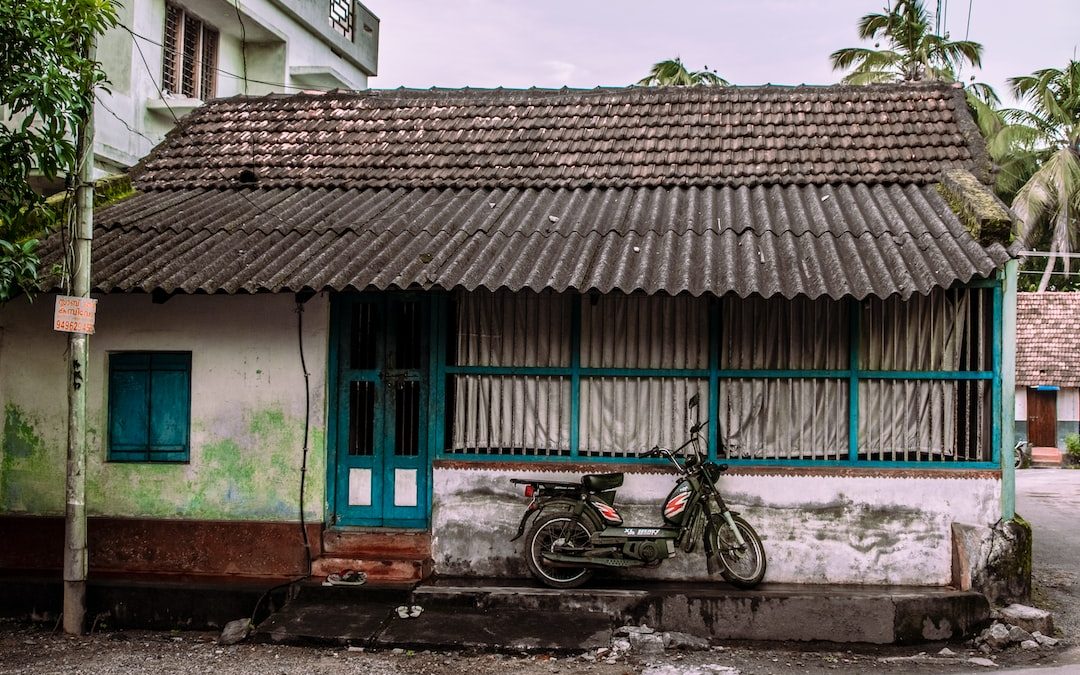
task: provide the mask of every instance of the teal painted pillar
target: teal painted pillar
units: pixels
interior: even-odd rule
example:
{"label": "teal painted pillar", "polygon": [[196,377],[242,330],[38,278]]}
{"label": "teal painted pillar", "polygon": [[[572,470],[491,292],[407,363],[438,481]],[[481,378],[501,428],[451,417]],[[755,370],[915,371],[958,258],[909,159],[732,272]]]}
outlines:
{"label": "teal painted pillar", "polygon": [[1001,382],[1000,411],[1000,454],[1002,465],[1001,496],[1001,515],[1004,520],[1012,520],[1015,515],[1015,476],[1013,448],[1015,441],[1015,382],[1016,360],[1016,309],[1017,297],[1018,261],[1012,260],[1006,264],[1002,302],[1000,337],[1001,341],[1001,359],[1000,374]]}

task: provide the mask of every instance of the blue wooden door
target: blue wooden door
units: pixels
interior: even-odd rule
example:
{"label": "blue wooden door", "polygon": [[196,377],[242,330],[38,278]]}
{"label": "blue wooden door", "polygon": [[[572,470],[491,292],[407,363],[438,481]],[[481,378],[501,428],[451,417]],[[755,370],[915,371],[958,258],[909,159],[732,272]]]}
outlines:
{"label": "blue wooden door", "polygon": [[428,416],[429,307],[425,297],[412,294],[357,295],[340,299],[336,308],[337,366],[332,480],[334,484],[334,521],[335,525],[427,527],[429,501],[427,440]]}

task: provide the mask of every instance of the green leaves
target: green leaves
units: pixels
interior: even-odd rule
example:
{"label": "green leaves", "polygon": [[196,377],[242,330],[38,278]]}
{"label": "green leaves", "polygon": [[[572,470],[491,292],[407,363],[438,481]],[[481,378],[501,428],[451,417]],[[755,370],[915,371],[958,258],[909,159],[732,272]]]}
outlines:
{"label": "green leaves", "polygon": [[858,34],[861,39],[878,40],[887,43],[887,49],[847,48],[837,50],[830,56],[834,70],[852,70],[842,80],[849,84],[934,80],[943,81],[954,81],[958,67],[968,64],[976,66],[981,65],[982,45],[972,41],[950,41],[948,37],[934,34],[926,8],[921,0],[896,0],[890,12],[868,14],[859,19]]}
{"label": "green leaves", "polygon": [[5,302],[10,299],[22,289],[29,288],[35,285],[38,279],[38,266],[39,262],[36,251],[39,242],[35,239],[28,240],[19,244],[0,239],[0,302]]}
{"label": "green leaves", "polygon": [[89,41],[117,23],[116,10],[112,0],[0,0],[0,103],[12,123],[0,125],[0,302],[9,298],[20,288],[27,289],[37,278],[36,240],[18,243],[34,226],[33,217],[44,200],[31,188],[30,177],[36,174],[50,180],[77,173],[75,138],[79,124],[94,104],[93,88],[106,78],[98,63],[83,56]]}
{"label": "green leaves", "polygon": [[637,84],[643,86],[693,86],[697,85],[720,86],[728,86],[730,83],[711,70],[689,71],[679,58],[659,62],[653,65],[648,76],[638,81]]}

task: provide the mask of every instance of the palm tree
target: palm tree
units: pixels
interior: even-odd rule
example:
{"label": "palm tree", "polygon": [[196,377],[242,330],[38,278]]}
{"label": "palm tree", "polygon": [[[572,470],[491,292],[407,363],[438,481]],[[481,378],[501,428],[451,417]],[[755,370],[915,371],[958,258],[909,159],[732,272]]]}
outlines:
{"label": "palm tree", "polygon": [[[1047,288],[1058,254],[1067,254],[1074,250],[1080,238],[1080,61],[1071,60],[1064,69],[1046,68],[1025,76],[1011,78],[1009,82],[1017,98],[1027,103],[1031,110],[1008,110],[1005,115],[1013,124],[1011,130],[1025,145],[1038,162],[1038,167],[1016,194],[1011,206],[1021,221],[1020,236],[1025,245],[1030,245],[1039,234],[1048,235],[1050,243],[1050,256],[1037,290],[1042,292]],[[1064,271],[1069,272],[1069,257],[1063,257]]]}
{"label": "palm tree", "polygon": [[[850,70],[841,81],[848,84],[862,84],[931,81],[956,82],[958,69],[964,65],[981,66],[982,44],[968,40],[951,41],[948,36],[936,35],[928,12],[922,0],[896,0],[888,12],[867,14],[859,20],[858,31],[860,39],[877,41],[873,49],[858,47],[844,48],[831,53],[832,67],[837,70]],[[1006,203],[1030,174],[1030,160],[1015,151],[1023,133],[1011,128],[1002,115],[998,96],[988,84],[971,81],[965,88],[967,104],[987,144],[989,154],[997,167],[995,190]],[[883,41],[887,44],[885,49],[878,49]]]}
{"label": "palm tree", "polygon": [[835,70],[853,69],[843,79],[843,83],[854,84],[913,81],[955,81],[956,68],[966,63],[978,67],[981,63],[982,45],[972,41],[952,41],[946,36],[935,35],[931,26],[929,13],[921,0],[897,0],[888,13],[869,13],[860,19],[858,26],[859,38],[866,40],[886,40],[887,49],[877,49],[880,43],[876,43],[874,49],[858,47],[843,48],[832,53],[830,59]]}
{"label": "palm tree", "polygon": [[638,81],[637,84],[643,86],[665,86],[669,85],[680,86],[706,85],[711,86],[727,86],[731,84],[706,66],[704,70],[698,71],[689,71],[679,57],[672,59],[661,61],[653,65],[648,76]]}

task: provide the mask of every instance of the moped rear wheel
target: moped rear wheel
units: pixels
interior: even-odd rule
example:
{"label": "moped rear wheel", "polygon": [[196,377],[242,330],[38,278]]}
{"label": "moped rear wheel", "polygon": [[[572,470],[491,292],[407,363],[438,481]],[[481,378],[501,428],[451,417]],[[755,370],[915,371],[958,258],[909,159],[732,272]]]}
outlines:
{"label": "moped rear wheel", "polygon": [[587,549],[591,544],[592,529],[586,522],[566,513],[551,513],[537,517],[526,538],[526,558],[529,569],[533,576],[545,585],[556,588],[572,588],[580,586],[591,578],[593,570],[585,568],[556,566],[543,558],[543,553],[565,553],[569,551]]}
{"label": "moped rear wheel", "polygon": [[736,587],[747,589],[758,585],[766,573],[766,558],[762,542],[755,530],[740,516],[733,516],[733,520],[746,545],[740,546],[732,528],[722,516],[716,516],[713,521],[709,536],[713,537],[712,548],[721,564],[721,574],[724,579]]}

